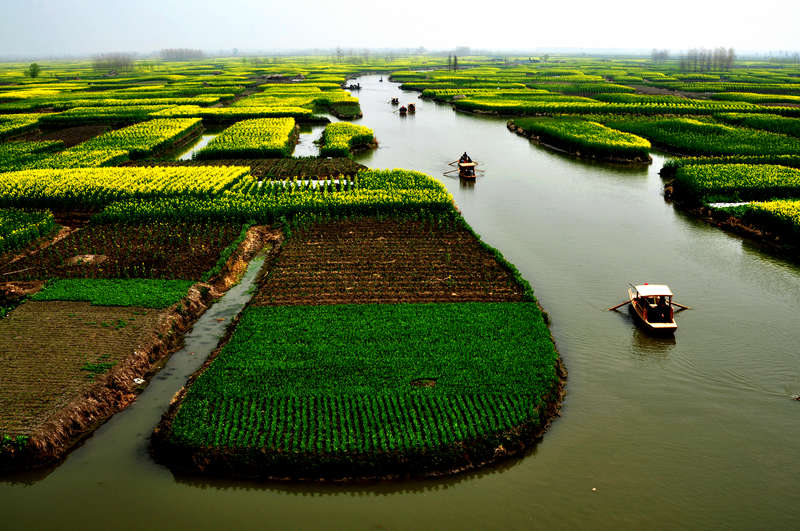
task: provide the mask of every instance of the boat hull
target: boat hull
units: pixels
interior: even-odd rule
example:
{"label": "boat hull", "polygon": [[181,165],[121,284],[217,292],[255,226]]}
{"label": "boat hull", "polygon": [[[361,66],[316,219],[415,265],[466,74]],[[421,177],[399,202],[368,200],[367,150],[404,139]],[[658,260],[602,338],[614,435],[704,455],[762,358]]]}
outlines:
{"label": "boat hull", "polygon": [[678,325],[673,321],[669,322],[657,323],[650,322],[645,318],[637,304],[632,299],[629,309],[638,325],[652,334],[657,335],[674,335]]}

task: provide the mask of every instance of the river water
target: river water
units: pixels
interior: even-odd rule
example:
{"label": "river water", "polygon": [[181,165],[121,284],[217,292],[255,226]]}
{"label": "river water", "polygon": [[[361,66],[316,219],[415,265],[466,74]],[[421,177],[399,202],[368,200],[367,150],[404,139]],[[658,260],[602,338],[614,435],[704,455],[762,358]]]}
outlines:
{"label": "river water", "polygon": [[[375,76],[361,77],[362,123],[374,129],[380,148],[357,158],[370,167],[418,169],[444,181],[472,227],[519,268],[552,318],[552,332],[570,373],[561,416],[531,455],[488,470],[447,480],[342,487],[244,483],[178,477],[149,459],[145,440],[192,366],[172,361],[186,359],[187,350],[176,355],[131,408],[113,418],[57,468],[45,474],[0,481],[0,516],[9,529],[148,529],[154,526],[178,529],[360,529],[397,528],[476,529],[586,528],[593,529],[690,528],[743,529],[796,528],[800,517],[800,403],[790,397],[800,393],[800,269],[743,240],[681,214],[663,200],[658,172],[665,158],[656,154],[650,168],[634,169],[585,163],[532,144],[506,130],[505,120],[454,113],[450,106],[424,101]],[[696,308],[677,314],[678,330],[673,340],[651,338],[637,328],[628,313],[604,311],[624,299],[626,282],[669,283],[678,301]],[[485,172],[472,186],[443,174],[465,149]],[[400,118],[388,102],[393,95],[417,104],[417,115]],[[213,347],[203,321],[197,327],[199,340]],[[236,311],[213,307],[227,319]]]}

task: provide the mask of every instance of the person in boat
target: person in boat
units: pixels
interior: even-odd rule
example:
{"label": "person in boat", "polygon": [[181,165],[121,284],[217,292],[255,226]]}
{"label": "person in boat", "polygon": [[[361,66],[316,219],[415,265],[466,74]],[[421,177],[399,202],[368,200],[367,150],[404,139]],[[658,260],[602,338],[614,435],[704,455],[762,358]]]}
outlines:
{"label": "person in boat", "polygon": [[465,151],[459,160],[459,162],[463,163],[468,162],[472,162],[472,160]]}
{"label": "person in boat", "polygon": [[667,303],[665,296],[658,296],[656,303],[656,314],[661,322],[665,322],[669,321],[669,306]]}

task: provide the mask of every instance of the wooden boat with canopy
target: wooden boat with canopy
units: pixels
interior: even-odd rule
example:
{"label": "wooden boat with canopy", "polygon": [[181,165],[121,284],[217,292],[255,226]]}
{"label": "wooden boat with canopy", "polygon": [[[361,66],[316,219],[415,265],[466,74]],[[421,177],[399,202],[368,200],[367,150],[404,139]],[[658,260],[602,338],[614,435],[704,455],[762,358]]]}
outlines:
{"label": "wooden boat with canopy", "polygon": [[671,334],[678,328],[674,320],[673,301],[673,293],[667,285],[646,283],[639,285],[632,285],[628,288],[629,302],[634,315],[641,324],[651,332]]}
{"label": "wooden boat with canopy", "polygon": [[662,284],[653,284],[645,283],[640,285],[629,284],[628,293],[629,299],[608,309],[610,311],[614,311],[628,304],[637,321],[649,331],[655,333],[673,334],[677,328],[674,318],[674,312],[673,307],[677,307],[679,311],[691,309],[690,307],[673,301],[673,294],[669,286]]}
{"label": "wooden boat with canopy", "polygon": [[476,170],[477,163],[470,161],[468,162],[458,162],[459,177],[466,179],[476,179]]}

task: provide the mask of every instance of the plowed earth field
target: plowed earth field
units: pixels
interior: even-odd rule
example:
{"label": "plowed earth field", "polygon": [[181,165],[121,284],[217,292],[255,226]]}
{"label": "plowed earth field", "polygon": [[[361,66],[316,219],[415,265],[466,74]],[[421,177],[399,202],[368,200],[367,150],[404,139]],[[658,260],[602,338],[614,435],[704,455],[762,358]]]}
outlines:
{"label": "plowed earth field", "polygon": [[412,222],[367,220],[336,222],[315,226],[286,240],[254,299],[254,305],[315,305],[326,304],[477,301],[487,302],[518,301],[523,300],[523,290],[508,271],[465,228],[443,229]]}
{"label": "plowed earth field", "polygon": [[162,223],[124,225],[91,225],[74,232],[64,239],[29,256],[12,262],[13,252],[0,257],[0,273],[2,280],[42,280],[50,278],[173,278],[192,280],[199,280],[204,272],[214,267],[221,253],[240,233],[242,227],[237,224],[223,224],[203,225],[183,223],[172,224]]}
{"label": "plowed earth field", "polygon": [[85,302],[37,302],[29,301],[18,307],[0,322],[0,432],[9,436],[30,435],[71,402],[92,386],[103,383],[109,370],[133,354],[137,347],[155,331],[160,311],[133,307],[111,307],[93,306]]}

